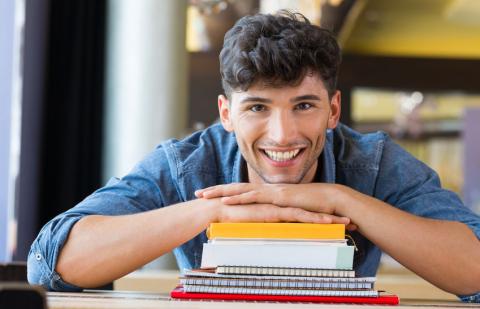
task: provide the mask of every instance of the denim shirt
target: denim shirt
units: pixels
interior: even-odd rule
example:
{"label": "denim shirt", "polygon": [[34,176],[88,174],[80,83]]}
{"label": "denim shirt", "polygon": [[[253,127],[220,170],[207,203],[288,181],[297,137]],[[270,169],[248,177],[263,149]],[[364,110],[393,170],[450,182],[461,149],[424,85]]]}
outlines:
{"label": "denim shirt", "polygon": [[[193,191],[214,185],[246,181],[246,164],[239,150],[234,134],[226,132],[221,125],[215,124],[180,141],[172,139],[161,144],[150,154],[134,167],[132,171],[121,179],[112,178],[105,187],[98,190],[71,209],[53,219],[45,225],[32,245],[28,259],[28,279],[30,283],[41,285],[50,290],[65,291],[77,291],[82,289],[64,282],[55,270],[58,255],[73,225],[84,216],[96,214],[103,215],[124,215],[152,210],[195,199]],[[439,178],[435,172],[394,143],[385,133],[360,134],[340,123],[336,129],[327,131],[325,145],[319,160],[316,182],[343,184],[407,212],[423,217],[464,222],[480,239],[480,217],[464,206],[456,194],[441,188]],[[359,251],[355,253],[354,268],[359,276],[375,276],[381,255],[380,249],[359,233],[351,232]],[[173,251],[180,268],[198,268],[201,262],[202,246],[208,239],[204,231]],[[463,301],[480,302],[480,293],[461,297]]]}

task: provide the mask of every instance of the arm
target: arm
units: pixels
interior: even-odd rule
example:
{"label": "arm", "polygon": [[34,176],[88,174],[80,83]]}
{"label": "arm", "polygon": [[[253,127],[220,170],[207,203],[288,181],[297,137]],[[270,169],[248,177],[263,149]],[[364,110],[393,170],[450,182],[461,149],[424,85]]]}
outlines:
{"label": "arm", "polygon": [[199,207],[200,200],[196,200],[150,211],[135,214],[118,216],[107,216],[93,215],[84,217],[74,225],[70,232],[66,242],[59,255],[56,270],[64,281],[80,287],[88,288],[104,285],[134,270],[160,256],[170,251],[177,246],[192,238],[206,228],[209,222],[214,221],[213,202],[208,203]]}
{"label": "arm", "polygon": [[459,222],[423,218],[398,209],[381,201],[343,186],[334,186],[332,189],[339,197],[335,204],[335,212],[341,215],[349,216],[358,227],[358,231],[374,243],[383,251],[411,270],[445,291],[459,295],[468,295],[480,292],[480,241],[468,226]]}
{"label": "arm", "polygon": [[377,199],[361,193],[343,185],[313,183],[293,185],[261,185],[243,184],[216,186],[197,192],[198,196],[210,198],[223,196],[222,201],[227,204],[260,203],[270,203],[281,206],[294,206],[313,211],[332,214],[343,217],[348,217],[360,232],[382,250],[413,271],[442,289],[458,295],[466,295],[480,292],[480,243],[477,237],[467,225],[459,222],[424,218],[403,211]]}
{"label": "arm", "polygon": [[115,216],[86,216],[73,226],[66,243],[62,249],[55,269],[65,281],[78,286],[86,288],[100,286],[118,278],[132,271],[179,246],[207,228],[210,222],[227,221],[256,221],[267,222],[290,221],[329,223],[333,221],[345,223],[345,219],[338,219],[332,216],[313,213],[297,208],[288,208],[269,205],[255,205],[254,212],[251,205],[239,206],[230,206],[224,205],[217,199],[206,200],[202,199],[190,201],[159,209],[131,215]]}

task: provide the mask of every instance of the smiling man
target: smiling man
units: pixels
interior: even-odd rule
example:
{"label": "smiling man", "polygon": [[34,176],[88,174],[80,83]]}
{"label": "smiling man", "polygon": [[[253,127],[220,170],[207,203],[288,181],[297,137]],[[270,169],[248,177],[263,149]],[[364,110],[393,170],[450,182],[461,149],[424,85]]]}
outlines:
{"label": "smiling man", "polygon": [[211,222],[302,222],[346,224],[358,246],[354,266],[359,276],[375,276],[382,250],[416,273],[444,290],[461,295],[465,301],[480,301],[480,217],[471,212],[454,193],[443,189],[435,172],[400,148],[384,133],[361,134],[339,123],[341,97],[336,85],[340,54],[338,46],[330,32],[310,24],[303,16],[283,12],[277,15],[259,15],[243,17],[226,35],[220,58],[222,81],[225,93],[217,98],[221,122],[181,140],[170,140],[163,143],[122,179],[113,179],[78,205],[50,221],[42,230],[32,246],[28,261],[28,278],[31,283],[40,284],[51,290],[76,290],[103,285],[132,271],[173,249],[180,268],[194,268],[200,266],[202,245],[207,239],[204,231]]}
{"label": "smiling man", "polygon": [[281,87],[273,87],[263,80],[249,87],[247,91],[229,93],[232,103],[224,96],[219,96],[219,108],[222,124],[226,130],[236,134],[238,145],[243,156],[247,163],[248,179],[250,183],[288,183],[292,184],[313,182],[318,165],[318,159],[324,147],[327,128],[331,129],[336,128],[340,114],[340,95],[337,91],[331,99],[320,75],[314,71],[309,71],[292,85],[285,85]]}

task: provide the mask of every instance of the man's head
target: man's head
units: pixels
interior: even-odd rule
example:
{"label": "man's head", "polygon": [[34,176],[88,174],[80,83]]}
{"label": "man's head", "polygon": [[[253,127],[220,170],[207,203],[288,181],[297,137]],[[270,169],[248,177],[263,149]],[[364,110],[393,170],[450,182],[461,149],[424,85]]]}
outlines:
{"label": "man's head", "polygon": [[312,182],[317,166],[318,158],[323,149],[326,130],[337,125],[340,114],[340,94],[336,89],[337,70],[340,62],[340,51],[335,39],[328,31],[310,24],[302,15],[283,12],[278,15],[262,15],[248,16],[241,19],[226,34],[223,48],[220,55],[222,82],[227,97],[219,96],[219,110],[222,123],[227,131],[235,132],[241,152],[247,162],[249,182],[282,183]]}
{"label": "man's head", "polygon": [[331,97],[336,89],[337,73],[341,58],[339,46],[330,31],[314,26],[301,14],[294,14],[287,11],[281,11],[278,15],[260,14],[241,18],[225,35],[223,48],[220,54],[220,71],[225,94],[230,98],[232,92],[240,90],[245,91],[253,84],[260,81],[273,87],[278,87],[286,85],[294,85],[300,82],[307,72],[313,71],[320,75]]}

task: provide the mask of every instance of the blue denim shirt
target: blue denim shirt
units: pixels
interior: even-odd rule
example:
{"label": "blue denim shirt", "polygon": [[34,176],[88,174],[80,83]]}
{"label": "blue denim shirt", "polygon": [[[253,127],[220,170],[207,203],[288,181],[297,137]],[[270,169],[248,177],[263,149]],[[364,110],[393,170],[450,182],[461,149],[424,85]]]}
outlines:
{"label": "blue denim shirt", "polygon": [[[98,190],[74,207],[53,219],[43,227],[33,244],[28,259],[28,279],[30,283],[39,284],[50,290],[67,291],[82,290],[80,288],[64,282],[55,270],[58,255],[73,225],[84,216],[95,214],[106,215],[122,215],[147,211],[194,199],[194,191],[214,185],[246,181],[246,164],[238,148],[234,134],[226,132],[221,125],[216,124],[181,140],[169,140],[161,144],[122,179],[112,178],[106,186]],[[441,188],[437,174],[423,163],[417,160],[396,144],[384,133],[361,134],[341,124],[336,129],[327,131],[326,143],[319,160],[316,182],[339,183],[376,198],[407,212],[424,217],[459,221],[468,225],[480,239],[480,217],[465,207],[456,194]],[[359,276],[375,276],[379,263],[381,252],[374,244],[355,231],[352,235],[359,249],[355,256],[354,268]],[[174,250],[174,254],[181,269],[200,267],[202,244],[208,240],[204,232]],[[462,297],[466,301],[480,301],[480,294]]]}

